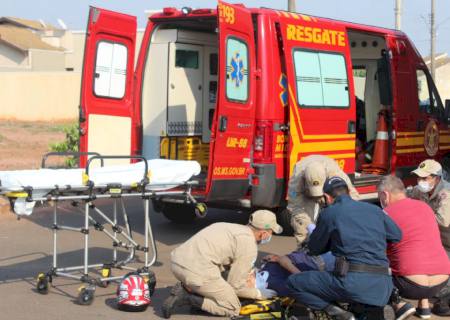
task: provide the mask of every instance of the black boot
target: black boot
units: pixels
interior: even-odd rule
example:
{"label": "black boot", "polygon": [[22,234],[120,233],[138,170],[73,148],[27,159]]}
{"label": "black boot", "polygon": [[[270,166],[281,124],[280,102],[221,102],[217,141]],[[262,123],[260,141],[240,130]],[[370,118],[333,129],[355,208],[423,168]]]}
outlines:
{"label": "black boot", "polygon": [[179,282],[173,287],[172,287],[170,296],[163,302],[162,309],[162,313],[164,318],[169,319],[174,309],[181,306],[190,304],[189,298],[190,294],[187,291],[183,286],[181,282]]}
{"label": "black boot", "polygon": [[208,314],[207,312],[203,311],[201,307],[202,307],[204,299],[204,297],[194,294],[190,294],[188,298],[189,302],[191,305],[191,314],[200,315],[204,315]]}
{"label": "black boot", "polygon": [[355,320],[355,318],[353,314],[335,305],[331,304],[324,309],[324,310],[326,313],[334,319],[339,320]]}
{"label": "black boot", "polygon": [[435,302],[431,310],[433,314],[440,316],[450,316],[450,312],[449,299],[447,298],[440,298],[439,300]]}

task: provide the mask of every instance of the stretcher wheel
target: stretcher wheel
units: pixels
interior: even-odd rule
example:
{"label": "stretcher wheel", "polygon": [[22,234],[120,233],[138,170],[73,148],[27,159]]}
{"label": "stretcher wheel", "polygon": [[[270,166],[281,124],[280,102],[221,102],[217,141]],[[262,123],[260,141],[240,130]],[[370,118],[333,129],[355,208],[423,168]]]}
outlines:
{"label": "stretcher wheel", "polygon": [[200,218],[204,218],[206,216],[207,212],[207,206],[203,203],[197,203],[195,206],[195,215]]}
{"label": "stretcher wheel", "polygon": [[45,274],[41,273],[40,273],[37,278],[37,281],[36,288],[39,294],[48,294],[49,289],[48,285],[49,283],[48,278]]}
{"label": "stretcher wheel", "polygon": [[[104,268],[101,270],[101,274],[102,278],[106,278],[111,277],[112,272],[111,268]],[[108,280],[104,281],[98,281],[97,285],[103,288],[107,288],[109,286],[110,282],[111,281]]]}
{"label": "stretcher wheel", "polygon": [[91,305],[94,299],[94,294],[95,290],[89,288],[83,287],[82,286],[79,290],[77,301],[80,305]]}

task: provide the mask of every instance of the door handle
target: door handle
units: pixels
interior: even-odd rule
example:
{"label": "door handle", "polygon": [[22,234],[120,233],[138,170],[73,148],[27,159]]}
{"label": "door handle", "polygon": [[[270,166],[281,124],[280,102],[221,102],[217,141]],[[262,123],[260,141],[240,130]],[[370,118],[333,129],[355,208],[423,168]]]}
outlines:
{"label": "door handle", "polygon": [[227,117],[225,116],[220,116],[219,125],[219,131],[221,132],[225,132],[227,128]]}
{"label": "door handle", "polygon": [[349,122],[348,120],[348,133],[351,134],[357,133],[356,132],[356,125],[355,121],[350,120]]}
{"label": "door handle", "polygon": [[417,124],[417,131],[422,131],[424,126],[424,121],[422,120],[418,120],[416,124]]}

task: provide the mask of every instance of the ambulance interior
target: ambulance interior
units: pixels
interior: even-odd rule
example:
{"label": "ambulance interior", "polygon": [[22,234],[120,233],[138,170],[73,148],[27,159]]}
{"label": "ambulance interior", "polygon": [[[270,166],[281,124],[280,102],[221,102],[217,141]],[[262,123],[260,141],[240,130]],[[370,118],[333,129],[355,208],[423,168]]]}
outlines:
{"label": "ambulance interior", "polygon": [[355,31],[349,31],[348,34],[351,51],[351,55],[353,67],[353,74],[356,102],[356,173],[384,174],[383,170],[372,170],[371,165],[374,155],[374,148],[377,135],[377,122],[379,111],[388,106],[383,105],[388,89],[385,89],[392,84],[386,82],[386,77],[388,65],[384,63],[383,53],[387,50],[385,38],[381,36]]}
{"label": "ambulance interior", "polygon": [[144,72],[142,95],[143,155],[147,158],[160,158],[186,160],[196,160],[201,164],[203,173],[207,172],[209,157],[209,146],[212,123],[216,101],[218,64],[218,36],[216,32],[216,19],[205,21],[179,21],[175,24],[162,24],[153,34],[151,40]]}

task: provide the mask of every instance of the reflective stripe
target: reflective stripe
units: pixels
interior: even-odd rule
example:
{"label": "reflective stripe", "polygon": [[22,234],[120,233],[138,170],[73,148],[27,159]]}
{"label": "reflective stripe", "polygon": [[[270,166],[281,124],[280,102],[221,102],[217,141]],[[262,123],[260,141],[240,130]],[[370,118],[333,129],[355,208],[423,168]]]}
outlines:
{"label": "reflective stripe", "polygon": [[378,133],[377,131],[377,134],[376,139],[379,140],[388,140],[388,132],[379,131]]}

